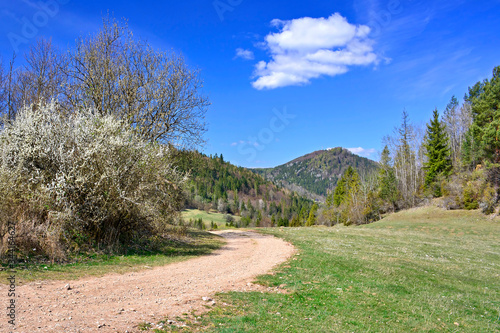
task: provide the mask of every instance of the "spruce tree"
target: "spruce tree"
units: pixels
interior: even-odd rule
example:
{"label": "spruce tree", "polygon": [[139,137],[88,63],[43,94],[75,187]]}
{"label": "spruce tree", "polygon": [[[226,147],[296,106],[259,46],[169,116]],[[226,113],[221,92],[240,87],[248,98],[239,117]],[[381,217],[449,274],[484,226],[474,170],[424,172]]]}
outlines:
{"label": "spruce tree", "polygon": [[399,195],[397,185],[397,180],[394,169],[392,166],[392,162],[389,149],[387,145],[383,149],[381,156],[379,174],[378,178],[379,184],[379,197],[384,201],[391,204],[394,212],[396,208],[396,203]]}
{"label": "spruce tree", "polygon": [[309,216],[307,220],[306,226],[313,226],[316,222],[317,218],[316,217],[316,213],[318,209],[318,205],[315,203],[312,207],[309,213]]}
{"label": "spruce tree", "polygon": [[[430,188],[435,182],[438,177],[442,175],[446,176],[450,173],[452,166],[450,155],[450,151],[448,143],[448,138],[445,125],[439,120],[439,114],[436,108],[433,113],[433,116],[429,124],[427,124],[427,130],[424,145],[426,152],[427,160],[423,167],[426,172],[425,179],[425,187]],[[439,187],[435,187],[434,192],[434,196],[440,196],[441,192]]]}
{"label": "spruce tree", "polygon": [[500,163],[500,65],[494,69],[492,79],[477,83],[471,88],[469,88],[469,95],[468,99],[471,103],[473,118],[473,123],[471,129],[473,140],[478,146],[480,155],[480,159],[495,163]]}
{"label": "spruce tree", "polygon": [[351,189],[359,187],[360,181],[359,176],[355,169],[351,166],[349,166],[338,183],[333,195],[333,203],[335,207],[339,207],[349,194]]}

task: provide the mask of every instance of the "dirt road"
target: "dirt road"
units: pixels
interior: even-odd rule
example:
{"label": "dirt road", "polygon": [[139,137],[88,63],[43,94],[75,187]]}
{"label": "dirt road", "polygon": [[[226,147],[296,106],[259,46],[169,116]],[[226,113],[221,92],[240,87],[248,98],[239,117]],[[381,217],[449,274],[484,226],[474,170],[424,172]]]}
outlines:
{"label": "dirt road", "polygon": [[[267,272],[290,257],[295,250],[292,246],[280,239],[251,232],[230,230],[216,232],[227,240],[227,244],[212,254],[165,266],[122,275],[112,274],[97,278],[93,277],[72,281],[45,281],[41,283],[32,283],[17,287],[19,296],[17,314],[16,332],[136,332],[138,324],[142,322],[156,322],[166,317],[174,319],[176,315],[190,312],[194,309],[203,310],[205,305],[211,305],[211,301],[202,300],[202,297],[209,297],[217,292],[233,290],[259,290],[263,288],[250,283],[254,277]],[[0,291],[3,309],[7,301],[7,285],[0,285]],[[0,331],[7,333],[11,326],[4,315],[0,322]],[[67,283],[72,288],[67,290]]]}

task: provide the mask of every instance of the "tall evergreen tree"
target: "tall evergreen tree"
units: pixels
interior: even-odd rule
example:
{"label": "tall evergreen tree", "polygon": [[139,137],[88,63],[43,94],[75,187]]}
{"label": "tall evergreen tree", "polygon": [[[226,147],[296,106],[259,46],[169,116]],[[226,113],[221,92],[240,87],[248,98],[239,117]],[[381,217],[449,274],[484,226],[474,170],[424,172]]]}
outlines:
{"label": "tall evergreen tree", "polygon": [[355,169],[351,166],[349,166],[338,183],[336,188],[333,194],[333,204],[337,207],[341,205],[343,201],[347,198],[350,190],[359,186],[360,181],[359,176]]}
{"label": "tall evergreen tree", "polygon": [[392,205],[393,210],[394,212],[396,208],[396,204],[398,197],[397,179],[395,173],[394,169],[392,166],[392,161],[389,149],[387,145],[383,149],[381,156],[380,163],[380,168],[378,177],[379,185],[379,197],[384,201]]}
{"label": "tall evergreen tree", "polygon": [[[438,176],[443,175],[447,176],[451,172],[452,166],[450,155],[450,149],[448,143],[448,138],[445,125],[439,120],[439,113],[436,108],[433,113],[433,116],[430,122],[427,126],[426,139],[424,145],[426,149],[426,155],[428,159],[424,165],[424,170],[426,171],[425,180],[425,185],[428,189],[435,182]],[[435,196],[441,196],[440,188],[436,187],[434,193]]]}
{"label": "tall evergreen tree", "polygon": [[316,222],[317,218],[316,217],[316,213],[318,209],[318,205],[315,203],[312,207],[309,213],[309,216],[306,223],[306,226],[313,226]]}
{"label": "tall evergreen tree", "polygon": [[477,83],[471,88],[469,88],[469,95],[468,99],[471,103],[473,118],[473,123],[471,129],[472,140],[480,148],[480,158],[482,161],[486,160],[495,163],[500,163],[500,65],[493,70],[493,76],[491,80],[486,80]]}

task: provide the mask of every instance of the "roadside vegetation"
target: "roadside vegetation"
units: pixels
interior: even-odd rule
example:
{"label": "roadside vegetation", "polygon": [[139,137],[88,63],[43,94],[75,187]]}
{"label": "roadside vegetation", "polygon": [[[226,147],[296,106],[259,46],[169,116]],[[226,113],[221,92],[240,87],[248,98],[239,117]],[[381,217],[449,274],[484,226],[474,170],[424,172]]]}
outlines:
{"label": "roadside vegetation", "polygon": [[0,260],[6,264],[9,251],[14,251],[21,266],[32,257],[49,262],[69,263],[78,255],[123,254],[138,246],[154,252],[158,244],[168,240],[184,203],[184,189],[187,173],[177,170],[174,154],[176,150],[191,148],[202,144],[205,130],[205,113],[209,103],[201,91],[202,82],[198,70],[187,67],[181,55],[154,50],[147,42],[134,37],[126,22],[104,17],[101,29],[95,34],[78,38],[74,47],[65,52],[54,46],[50,40],[39,39],[24,56],[24,65],[15,70],[15,55],[6,67],[0,66],[0,228]]}
{"label": "roadside vegetation", "polygon": [[[263,232],[281,237],[298,247],[299,253],[271,274],[258,277],[257,281],[267,286],[279,287],[288,293],[235,292],[220,294],[216,297],[217,305],[199,319],[186,317],[187,331],[222,332],[456,332],[494,332],[500,330],[500,247],[498,240],[500,221],[487,218],[478,211],[446,211],[432,206],[400,212],[373,224],[354,227],[337,226],[330,228],[325,227],[265,229]],[[174,326],[164,331],[179,331]]]}
{"label": "roadside vegetation", "polygon": [[[102,276],[109,273],[116,273],[120,274],[148,269],[190,259],[197,256],[208,254],[222,246],[224,242],[219,236],[203,231],[181,228],[173,228],[169,233],[168,237],[159,237],[152,241],[137,243],[127,247],[126,251],[111,253],[107,251],[95,251],[90,254],[86,252],[72,254],[64,263],[58,263],[48,262],[44,256],[30,256],[19,259],[16,276],[21,283],[46,280],[62,280],[67,281],[92,276]],[[11,273],[5,264],[0,272],[0,280],[3,284]]]}

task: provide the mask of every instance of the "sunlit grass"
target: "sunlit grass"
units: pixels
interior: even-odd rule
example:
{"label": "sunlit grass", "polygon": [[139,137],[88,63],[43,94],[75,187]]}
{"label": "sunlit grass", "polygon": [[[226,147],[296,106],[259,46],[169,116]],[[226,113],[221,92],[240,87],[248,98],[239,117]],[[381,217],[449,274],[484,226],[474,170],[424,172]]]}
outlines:
{"label": "sunlit grass", "polygon": [[398,213],[374,224],[357,227],[325,227],[270,229],[263,231],[291,241],[299,250],[299,254],[279,269],[276,274],[258,277],[258,281],[264,285],[285,287],[291,294],[245,293],[227,293],[218,295],[218,304],[225,302],[230,305],[216,308],[203,318],[192,330],[221,332],[500,332],[500,222],[489,220],[477,212],[440,210],[436,208],[424,208]]}
{"label": "sunlit grass", "polygon": [[[201,218],[205,224],[206,228],[210,228],[212,221],[218,225],[218,228],[226,228],[226,214],[222,214],[214,211],[207,212],[202,210],[193,209],[189,209],[181,212],[181,216],[185,221],[189,221],[191,219],[195,220]],[[235,222],[240,220],[239,216],[233,216]]]}

